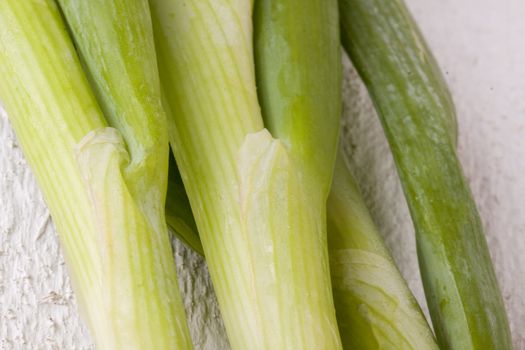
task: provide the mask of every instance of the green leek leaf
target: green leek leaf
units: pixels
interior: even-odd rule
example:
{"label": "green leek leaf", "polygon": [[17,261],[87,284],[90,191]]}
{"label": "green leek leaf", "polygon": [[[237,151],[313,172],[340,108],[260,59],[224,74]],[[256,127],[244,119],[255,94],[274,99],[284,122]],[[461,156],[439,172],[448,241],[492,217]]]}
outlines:
{"label": "green leek leaf", "polygon": [[437,65],[402,0],[340,0],[343,44],[369,91],[377,110],[392,151],[416,231],[419,263],[427,300],[439,344],[442,349],[512,349],[512,344],[506,314],[484,235],[480,218],[456,153],[456,118],[451,98]]}

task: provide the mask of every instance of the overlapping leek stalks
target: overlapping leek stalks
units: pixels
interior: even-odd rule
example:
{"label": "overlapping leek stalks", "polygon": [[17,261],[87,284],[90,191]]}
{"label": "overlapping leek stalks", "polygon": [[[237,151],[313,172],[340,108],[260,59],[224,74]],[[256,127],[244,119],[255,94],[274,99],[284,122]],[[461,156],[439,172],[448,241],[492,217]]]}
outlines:
{"label": "overlapping leek stalks", "polygon": [[[257,76],[263,116],[271,132],[283,139],[300,164],[319,177],[332,173],[333,149],[336,145],[341,103],[339,93],[341,72],[339,35],[336,1],[318,0],[261,0],[256,3],[255,21],[256,25],[255,40]],[[343,154],[339,151],[327,207],[329,252],[332,282],[337,319],[344,349],[437,349],[437,345],[420,309],[386,249],[363,203],[358,188],[345,164]],[[312,187],[307,190],[313,194],[318,188]],[[327,188],[321,200],[326,201]]]}
{"label": "overlapping leek stalks", "polygon": [[[341,349],[331,293],[325,231],[325,211],[322,194],[328,192],[336,146],[330,147],[324,176],[316,178],[302,169],[295,154],[287,148],[286,140],[276,139],[264,128],[257,99],[252,48],[252,0],[201,0],[197,1],[151,0],[151,4],[162,84],[170,122],[171,143],[193,211],[232,349]],[[340,89],[336,77],[334,89]],[[313,193],[314,181],[319,189]],[[332,128],[337,136],[337,123]]]}
{"label": "overlapping leek stalks", "polygon": [[[148,10],[148,6],[120,6],[118,10],[129,10],[119,22],[122,26],[130,25],[135,31],[117,30],[109,34],[105,31],[112,22],[111,13],[92,12],[90,31],[82,32],[91,38],[107,39],[101,46],[95,39],[91,48],[83,52],[89,67],[99,58],[96,52],[99,48],[110,49],[111,57],[105,61],[107,71],[90,69],[109,122],[109,126],[91,90],[55,3],[47,0],[35,1],[3,0],[0,4],[0,99],[5,106],[25,155],[34,172],[57,227],[77,296],[98,349],[162,349],[191,347],[163,213],[166,185],[168,157],[166,123],[161,107],[158,79],[149,19],[143,12]],[[127,43],[132,43],[134,56],[128,58]],[[118,35],[124,35],[115,47],[111,47]],[[79,9],[67,8],[66,12],[71,16]],[[103,1],[86,3],[102,6]],[[71,22],[74,32],[78,23]],[[77,41],[83,46],[83,37]],[[65,6],[73,2],[62,1]],[[115,66],[119,61],[123,67]]]}
{"label": "overlapping leek stalks", "polygon": [[[314,16],[314,22],[308,14],[320,14],[326,9],[318,2],[302,2],[304,13],[300,16],[286,16],[287,10],[292,11],[298,4],[288,1],[260,1],[255,13],[258,75],[257,75],[265,120],[271,128],[288,140],[293,150],[303,146],[303,161],[312,171],[330,172],[330,169],[313,165],[310,155],[318,156],[317,164],[321,165],[327,159],[319,159],[322,154],[331,154],[327,149],[333,146],[337,129],[340,102],[336,86],[340,72],[338,53],[338,28],[331,28],[326,18],[335,18],[333,13],[329,16]],[[435,340],[419,308],[386,249],[364,205],[357,187],[345,164],[343,153],[339,152],[327,210],[329,247],[333,288],[340,333],[345,348],[373,349],[380,348],[419,349],[436,349]],[[170,166],[172,180],[168,195],[167,217],[177,218],[176,223],[192,222],[191,211],[180,202],[182,188],[174,161]],[[179,236],[186,242],[199,242],[197,230],[179,230],[176,225],[172,225]],[[310,30],[325,33],[325,37],[331,37],[332,41],[313,42],[307,34]],[[301,98],[303,109],[286,108],[295,100]],[[289,84],[279,83],[279,71],[287,72]],[[197,244],[189,245],[202,254]],[[279,14],[271,12],[271,8],[279,8]],[[321,45],[331,44],[332,48],[328,50]],[[295,49],[296,55],[288,54]]]}
{"label": "overlapping leek stalks", "polygon": [[435,339],[418,305],[385,246],[362,199],[360,192],[345,162],[342,149],[337,158],[333,182],[327,206],[328,226],[328,236],[332,282],[338,323],[343,343],[344,349],[438,349]]}

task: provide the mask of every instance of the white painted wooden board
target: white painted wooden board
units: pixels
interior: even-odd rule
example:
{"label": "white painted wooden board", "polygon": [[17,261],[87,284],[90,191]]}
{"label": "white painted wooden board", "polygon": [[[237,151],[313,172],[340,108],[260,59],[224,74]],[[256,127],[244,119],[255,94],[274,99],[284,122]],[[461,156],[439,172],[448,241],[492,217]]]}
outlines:
{"label": "white painted wooden board", "polygon": [[[482,216],[488,240],[510,320],[516,349],[525,349],[525,195],[525,67],[525,4],[522,0],[408,0],[409,5],[438,61],[450,86],[457,107],[459,123],[459,154]],[[0,115],[0,349],[93,349],[90,338],[77,313],[76,306],[54,228],[45,205],[4,113]],[[350,65],[346,61],[344,88],[344,131],[353,170],[359,181],[373,216],[417,298],[425,306],[415,252],[413,229],[385,139],[366,92]],[[228,349],[204,262],[175,242],[175,256],[196,349]]]}

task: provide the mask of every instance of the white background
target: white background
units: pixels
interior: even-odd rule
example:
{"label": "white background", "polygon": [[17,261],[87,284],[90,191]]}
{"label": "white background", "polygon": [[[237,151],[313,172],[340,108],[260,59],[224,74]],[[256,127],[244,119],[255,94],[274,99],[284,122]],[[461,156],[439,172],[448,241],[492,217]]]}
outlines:
{"label": "white background", "polygon": [[[459,154],[480,210],[511,324],[516,350],[525,349],[525,68],[525,2],[520,0],[409,0],[408,3],[444,73],[457,107],[459,124]],[[77,314],[75,301],[50,217],[5,116],[0,117],[0,349],[92,349],[91,342]],[[346,62],[344,90],[344,130],[353,169],[360,183],[373,216],[417,298],[425,306],[417,265],[412,227],[387,145],[367,95],[352,68]],[[176,245],[176,259],[196,349],[220,349],[227,348],[217,309],[203,262],[180,246]]]}

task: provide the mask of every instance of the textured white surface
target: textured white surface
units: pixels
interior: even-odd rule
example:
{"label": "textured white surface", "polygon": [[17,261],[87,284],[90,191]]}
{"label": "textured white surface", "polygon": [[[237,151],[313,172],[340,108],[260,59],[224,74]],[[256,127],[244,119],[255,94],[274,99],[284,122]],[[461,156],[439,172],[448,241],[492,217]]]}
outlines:
{"label": "textured white surface", "polygon": [[[525,203],[525,48],[522,41],[525,34],[525,3],[521,0],[408,0],[409,5],[445,74],[457,107],[460,131],[459,153],[481,213],[511,323],[516,350],[525,349]],[[0,349],[92,349],[90,339],[77,314],[75,302],[55,232],[40,193],[21,153],[6,117],[3,113],[0,117]],[[417,298],[423,303],[423,294],[417,266],[412,226],[387,145],[366,93],[348,63],[345,70],[345,94],[344,131],[353,169],[361,185],[371,212]],[[227,345],[204,263],[194,254],[175,243],[175,256],[196,349],[225,349]]]}

